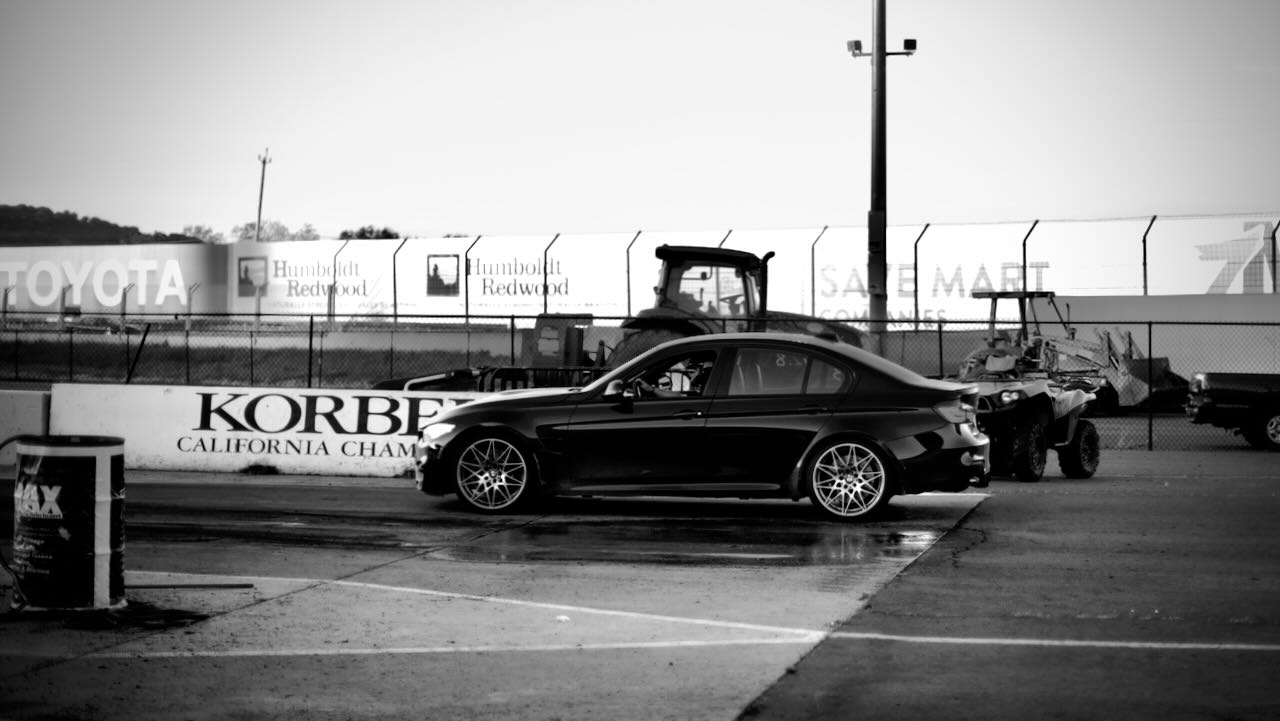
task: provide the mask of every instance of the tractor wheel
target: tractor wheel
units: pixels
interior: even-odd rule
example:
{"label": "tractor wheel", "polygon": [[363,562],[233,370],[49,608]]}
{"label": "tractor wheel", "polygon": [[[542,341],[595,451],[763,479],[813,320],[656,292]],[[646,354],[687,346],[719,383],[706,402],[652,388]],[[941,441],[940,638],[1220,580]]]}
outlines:
{"label": "tractor wheel", "polygon": [[631,333],[626,334],[614,349],[608,360],[609,367],[615,368],[628,361],[665,342],[687,336],[664,328],[643,328]]}
{"label": "tractor wheel", "polygon": [[1077,423],[1075,434],[1067,444],[1057,449],[1059,466],[1065,477],[1080,479],[1092,477],[1098,467],[1100,455],[1100,439],[1096,426],[1090,421],[1081,419]]}
{"label": "tractor wheel", "polygon": [[1038,482],[1043,475],[1047,458],[1047,441],[1044,424],[1037,422],[1033,422],[1019,430],[1014,440],[1011,463],[1013,479],[1023,482]]}

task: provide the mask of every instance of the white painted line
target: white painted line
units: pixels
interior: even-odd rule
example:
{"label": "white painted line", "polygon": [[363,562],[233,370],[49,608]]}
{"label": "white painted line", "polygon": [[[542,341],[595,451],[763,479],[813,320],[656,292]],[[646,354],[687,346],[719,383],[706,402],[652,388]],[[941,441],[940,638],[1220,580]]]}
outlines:
{"label": "white painted line", "polygon": [[234,650],[212,651],[172,651],[100,652],[87,654],[82,658],[103,659],[215,658],[292,657],[315,656],[357,656],[390,654],[413,655],[461,653],[594,651],[609,650],[636,650],[801,644],[814,644],[822,639],[822,634],[815,634],[811,637],[742,639],[711,641],[627,642],[596,644],[496,645],[417,647],[396,647]]}
{"label": "white painted line", "polygon": [[431,596],[444,598],[529,607],[542,609],[646,620],[691,624],[719,628],[789,634],[807,637],[819,632],[813,630],[714,620],[672,616],[559,604],[422,589],[340,580],[327,582],[334,585]]}
{"label": "white painted line", "polygon": [[150,572],[160,575],[175,575],[294,584],[309,590],[325,586],[339,586],[389,592],[414,594],[441,598],[519,606],[551,610],[635,619],[680,623],[710,627],[770,633],[777,633],[807,637],[826,632],[798,628],[673,616],[607,609],[488,596],[343,580],[253,576],[233,576],[222,574],[202,574]]}
{"label": "white painted line", "polygon": [[1239,651],[1280,652],[1280,644],[1196,643],[1048,639],[1030,639],[983,637],[910,636],[864,632],[834,632],[828,638],[851,640],[878,640],[908,643],[950,645],[978,645],[1059,648],[1099,648],[1145,650]]}
{"label": "white painted line", "polygon": [[1192,643],[981,637],[913,636],[865,632],[836,632],[664,615],[596,608],[342,580],[249,576],[243,577],[218,574],[168,574],[153,572],[158,574],[224,578],[298,584],[314,588],[326,585],[536,608],[548,610],[697,625],[706,627],[783,634],[791,638],[740,639],[716,641],[693,641],[511,646],[506,645],[387,648],[363,648],[295,650],[283,649],[262,650],[118,653],[90,654],[95,658],[231,657],[252,656],[415,654],[470,652],[542,651],[706,647],[744,645],[817,643],[825,639],[848,640],[873,640],[920,644],[1060,648],[1126,649],[1131,650],[1280,652],[1280,644]]}

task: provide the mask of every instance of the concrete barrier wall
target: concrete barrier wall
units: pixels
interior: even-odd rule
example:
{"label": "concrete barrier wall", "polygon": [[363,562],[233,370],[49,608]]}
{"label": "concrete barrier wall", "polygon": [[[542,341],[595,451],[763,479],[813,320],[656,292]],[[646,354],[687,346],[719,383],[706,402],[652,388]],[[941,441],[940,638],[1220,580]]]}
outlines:
{"label": "concrete barrier wall", "polygon": [[118,436],[124,438],[126,468],[189,471],[252,472],[393,477],[412,469],[412,454],[418,429],[443,410],[486,395],[473,392],[426,392],[274,388],[86,384],[56,384],[52,387],[51,428],[53,433]]}
{"label": "concrete barrier wall", "polygon": [[[0,441],[22,434],[45,434],[49,433],[50,403],[51,393],[47,391],[0,390]],[[16,461],[15,446],[11,444],[0,450],[0,466],[6,467],[14,465]]]}

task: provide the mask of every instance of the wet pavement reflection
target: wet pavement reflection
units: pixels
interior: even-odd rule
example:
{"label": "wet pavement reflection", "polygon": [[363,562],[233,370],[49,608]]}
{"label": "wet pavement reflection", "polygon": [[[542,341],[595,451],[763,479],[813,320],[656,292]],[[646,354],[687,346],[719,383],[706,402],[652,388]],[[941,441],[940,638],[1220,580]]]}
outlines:
{"label": "wet pavement reflection", "polygon": [[761,517],[747,518],[632,518],[615,516],[607,519],[543,517],[517,527],[505,529],[476,540],[433,552],[432,559],[478,562],[608,562],[644,564],[799,566],[850,565],[907,559],[923,553],[953,525],[926,518],[901,518],[858,524]]}

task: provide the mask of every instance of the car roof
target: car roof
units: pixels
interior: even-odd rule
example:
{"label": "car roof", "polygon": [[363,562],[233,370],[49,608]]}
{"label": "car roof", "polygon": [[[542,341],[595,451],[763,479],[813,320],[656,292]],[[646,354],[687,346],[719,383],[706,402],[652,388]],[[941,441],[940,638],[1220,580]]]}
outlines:
{"label": "car roof", "polygon": [[764,331],[760,332],[739,332],[708,334],[678,339],[656,346],[663,349],[671,349],[688,345],[727,346],[737,347],[746,344],[777,343],[786,344],[824,351],[856,361],[894,379],[913,384],[931,383],[930,379],[897,363],[890,361],[861,348],[832,339],[806,334]]}

